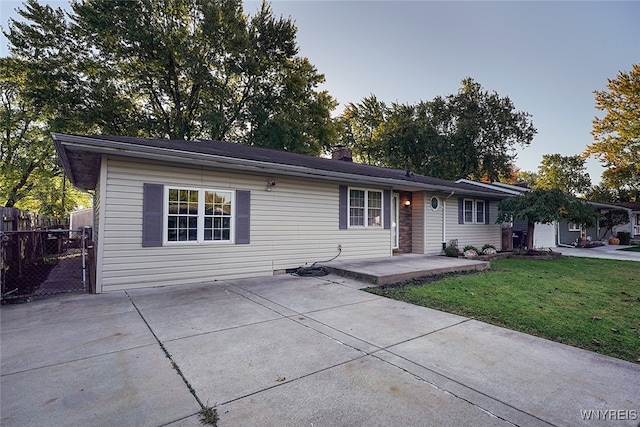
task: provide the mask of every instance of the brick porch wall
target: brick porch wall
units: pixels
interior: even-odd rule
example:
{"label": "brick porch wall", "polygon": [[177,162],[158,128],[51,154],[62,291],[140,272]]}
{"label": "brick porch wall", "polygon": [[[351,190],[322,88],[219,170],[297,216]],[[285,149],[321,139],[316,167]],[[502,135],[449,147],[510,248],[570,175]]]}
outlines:
{"label": "brick porch wall", "polygon": [[406,207],[405,204],[406,200],[412,201],[412,192],[398,192],[400,201],[399,212],[399,246],[398,253],[412,253],[412,206]]}

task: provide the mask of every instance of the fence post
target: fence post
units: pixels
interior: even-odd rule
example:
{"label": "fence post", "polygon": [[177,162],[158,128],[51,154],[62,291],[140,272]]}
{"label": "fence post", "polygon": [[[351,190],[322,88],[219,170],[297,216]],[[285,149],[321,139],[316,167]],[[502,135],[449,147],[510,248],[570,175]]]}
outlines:
{"label": "fence post", "polygon": [[82,239],[81,237],[82,245],[82,280],[83,286],[86,292],[86,253],[87,249],[86,240],[86,230],[87,226],[82,227]]}

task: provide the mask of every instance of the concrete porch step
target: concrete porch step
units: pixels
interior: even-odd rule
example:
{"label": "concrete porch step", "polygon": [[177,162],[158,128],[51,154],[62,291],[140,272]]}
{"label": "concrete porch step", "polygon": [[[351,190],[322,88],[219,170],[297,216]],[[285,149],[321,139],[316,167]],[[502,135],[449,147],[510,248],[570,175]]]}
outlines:
{"label": "concrete porch step", "polygon": [[453,272],[472,271],[481,271],[490,269],[490,263],[486,261],[471,260],[441,256],[431,256],[415,254],[403,254],[390,257],[376,258],[365,260],[348,260],[342,261],[336,260],[322,265],[332,273],[378,285],[385,285],[405,281],[415,278]]}

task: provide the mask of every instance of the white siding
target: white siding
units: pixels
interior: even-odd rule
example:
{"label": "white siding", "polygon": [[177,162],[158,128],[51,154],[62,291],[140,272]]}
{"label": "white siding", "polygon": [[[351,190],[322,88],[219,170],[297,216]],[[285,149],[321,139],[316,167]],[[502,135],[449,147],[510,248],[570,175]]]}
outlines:
{"label": "white siding", "polygon": [[[424,253],[432,255],[442,253],[443,229],[443,202],[444,198],[442,195],[434,194],[427,194],[425,198],[425,214],[426,218],[425,235],[425,249]],[[439,205],[436,210],[433,210],[431,206],[431,199],[434,197],[438,197]]]}
{"label": "white siding", "polygon": [[543,224],[537,223],[534,228],[534,248],[552,248],[556,246],[555,238],[556,230],[556,223],[547,224]]}
{"label": "white siding", "polygon": [[486,244],[491,244],[497,248],[501,248],[501,224],[495,224],[498,214],[497,205],[498,201],[491,201],[489,204],[489,224],[458,224],[458,200],[455,196],[446,201],[446,207],[447,245],[451,240],[458,239],[458,248],[462,249],[467,245],[472,245],[480,249]]}
{"label": "white siding", "polygon": [[[138,287],[189,283],[272,274],[274,270],[288,269],[329,259],[336,255],[338,243],[342,245],[342,253],[339,259],[358,259],[391,255],[390,230],[378,229],[356,229],[338,230],[338,183],[326,183],[289,177],[261,176],[208,170],[204,168],[187,168],[152,162],[132,161],[123,158],[109,157],[103,215],[99,217],[104,227],[102,234],[103,251],[101,284],[104,291]],[[237,245],[225,242],[142,248],[142,201],[143,183],[157,183],[172,186],[251,190],[251,244]],[[277,184],[270,192],[266,192],[267,181],[276,179]]]}
{"label": "white siding", "polygon": [[424,254],[425,248],[425,198],[423,192],[414,192],[412,195],[412,202],[411,206],[412,210],[412,253]]}

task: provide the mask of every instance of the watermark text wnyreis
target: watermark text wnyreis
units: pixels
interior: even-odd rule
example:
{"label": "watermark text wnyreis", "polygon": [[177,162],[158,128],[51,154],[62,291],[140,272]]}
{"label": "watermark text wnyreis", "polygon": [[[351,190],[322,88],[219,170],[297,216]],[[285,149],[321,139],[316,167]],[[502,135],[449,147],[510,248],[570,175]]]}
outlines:
{"label": "watermark text wnyreis", "polygon": [[615,409],[601,410],[597,410],[589,409],[587,410],[581,410],[580,413],[582,420],[587,421],[619,421],[638,420],[638,410],[619,410]]}

